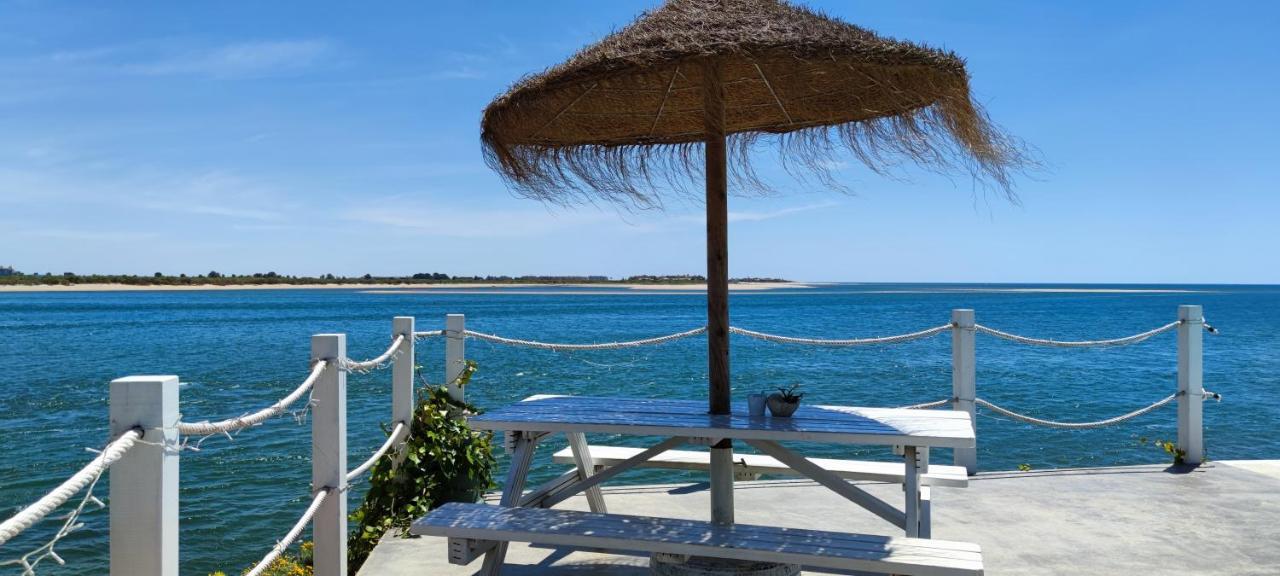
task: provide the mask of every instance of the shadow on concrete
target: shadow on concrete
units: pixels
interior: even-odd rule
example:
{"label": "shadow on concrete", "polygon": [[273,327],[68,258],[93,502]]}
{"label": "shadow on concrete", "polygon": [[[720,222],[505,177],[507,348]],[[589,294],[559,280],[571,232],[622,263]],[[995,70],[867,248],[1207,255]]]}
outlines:
{"label": "shadow on concrete", "polygon": [[1202,473],[1213,467],[1209,465],[1164,465],[1154,464],[1151,465],[1087,468],[1072,468],[1041,470],[989,472],[982,472],[970,477],[970,481],[1001,480],[1024,478],[1082,476],[1127,475],[1178,474]]}

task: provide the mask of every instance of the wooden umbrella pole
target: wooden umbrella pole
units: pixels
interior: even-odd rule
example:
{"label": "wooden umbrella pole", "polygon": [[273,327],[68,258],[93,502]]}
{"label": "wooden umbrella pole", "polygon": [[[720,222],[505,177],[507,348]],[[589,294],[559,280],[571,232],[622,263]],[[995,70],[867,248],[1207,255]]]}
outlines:
{"label": "wooden umbrella pole", "polygon": [[[710,414],[730,414],[730,367],[728,293],[728,252],[727,163],[724,92],[716,65],[708,61],[704,66],[705,163],[706,195],[708,340],[709,410]],[[725,439],[712,446],[711,455],[711,516],[714,523],[730,524],[734,522],[732,441]]]}

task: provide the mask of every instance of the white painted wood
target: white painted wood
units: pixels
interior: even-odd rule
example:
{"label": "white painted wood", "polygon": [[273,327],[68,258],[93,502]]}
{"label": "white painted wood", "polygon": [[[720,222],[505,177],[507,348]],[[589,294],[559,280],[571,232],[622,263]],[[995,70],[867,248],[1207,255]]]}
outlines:
{"label": "white painted wood", "polygon": [[[573,458],[580,480],[584,480],[595,473],[595,466],[585,436],[580,433],[567,433],[566,435]],[[599,485],[586,490],[586,495],[591,511],[603,513],[608,511]]]}
{"label": "white painted wood", "polygon": [[144,428],[144,436],[109,469],[110,489],[109,525],[110,571],[111,576],[178,576],[179,476],[179,436],[176,428],[179,418],[179,383],[177,375],[137,376],[116,379],[109,384],[110,433],[113,438],[135,427]]}
{"label": "white painted wood", "polygon": [[445,331],[445,351],[444,380],[450,397],[457,401],[465,401],[465,390],[458,385],[458,381],[465,367],[466,358],[465,349],[465,314],[448,314],[446,318]]}
{"label": "white painted wood", "polygon": [[931,533],[932,500],[930,487],[923,485],[920,489],[920,516],[921,516],[919,533],[918,537],[924,539],[932,538]]}
{"label": "white painted wood", "polygon": [[[816,458],[807,458],[810,462],[846,480],[871,481],[902,484],[904,477],[904,469],[902,463]],[[682,450],[669,450],[638,466],[644,467],[698,471],[707,471],[709,467],[709,452]],[[736,453],[735,458],[735,472],[747,475],[797,475],[799,474],[769,455]],[[969,483],[967,472],[963,467],[932,464],[922,476],[922,485],[931,486],[967,487]],[[589,450],[596,467],[613,465],[640,452],[641,448],[595,445],[590,445]],[[553,454],[553,461],[562,464],[575,464],[571,450],[566,448]]]}
{"label": "white painted wood", "polygon": [[786,441],[808,441],[876,445],[908,444],[918,446],[971,447],[975,444],[970,416],[961,412],[834,406],[803,406],[791,418],[750,418],[745,403],[734,403],[731,415],[708,415],[703,402],[659,399],[605,398],[563,396],[538,396],[476,416],[470,420],[473,428],[487,430],[537,430],[555,433],[573,432],[663,436],[708,437]]}
{"label": "white painted wood", "polygon": [[625,471],[633,468],[653,457],[679,445],[686,443],[688,439],[676,436],[662,441],[613,466],[598,471],[588,478],[581,480],[562,490],[546,497],[543,501],[543,506],[551,507],[567,499],[592,487],[597,486]]}
{"label": "white painted wood", "polygon": [[1181,305],[1178,310],[1180,323],[1177,329],[1178,405],[1178,447],[1185,451],[1184,463],[1198,465],[1203,461],[1204,452],[1203,443],[1203,341],[1204,321],[1202,307],[1198,305]]}
{"label": "white painted wood", "polygon": [[903,512],[858,487],[819,467],[807,459],[786,449],[775,442],[756,440],[746,440],[748,444],[777,459],[804,476],[822,485],[900,528],[905,528],[905,517]]}
{"label": "white painted wood", "polygon": [[[952,313],[952,362],[953,410],[967,414],[976,435],[976,416],[975,409],[976,387],[975,312],[971,309],[954,309]],[[976,445],[969,447],[958,447],[953,449],[953,465],[966,467],[969,474],[974,474],[978,471]]]}
{"label": "white painted wood", "polygon": [[925,576],[981,575],[983,568],[981,547],[970,543],[830,532],[739,524],[725,525],[688,520],[569,511],[453,503],[444,505],[411,525],[411,534],[482,540],[518,541],[551,546],[692,555],[799,564],[815,568]]}
{"label": "white painted wood", "polygon": [[734,523],[734,474],[735,470],[734,457],[734,452],[732,448],[718,448],[713,446],[709,453],[709,474],[711,508],[710,513],[712,521],[718,524],[730,525]]}
{"label": "white painted wood", "polygon": [[905,472],[904,481],[905,521],[906,537],[919,537],[920,525],[920,497],[919,464],[917,447],[908,445],[904,449]]}
{"label": "white painted wood", "polygon": [[[517,507],[549,507],[545,500],[550,496],[560,492],[579,480],[578,471],[574,469],[521,495]],[[499,543],[495,541],[479,541],[462,539],[455,543],[454,539],[450,539],[449,547],[450,563],[458,565],[464,565],[468,564],[481,555],[486,553],[495,548]],[[536,443],[537,438],[529,438],[529,440]]]}
{"label": "white painted wood", "polygon": [[448,538],[447,542],[449,558],[450,563],[457,565],[465,565],[469,564],[477,558],[486,553],[497,545],[497,541],[479,540],[460,538]]}
{"label": "white painted wood", "polygon": [[[392,411],[391,420],[392,424],[403,422],[408,426],[412,424],[415,401],[414,395],[415,363],[416,356],[414,335],[415,327],[415,318],[411,316],[399,316],[392,319],[392,339],[401,336],[405,337],[392,366]],[[396,447],[394,461],[397,467],[405,455],[401,447]]]}
{"label": "white painted wood", "polygon": [[313,518],[314,560],[314,572],[316,576],[345,576],[347,572],[347,522],[348,510],[345,488],[345,478],[347,470],[346,407],[346,372],[340,368],[338,361],[347,357],[345,334],[320,334],[312,337],[312,361],[328,360],[329,364],[316,381],[312,395],[312,491],[328,488],[332,491]]}
{"label": "white painted wood", "polygon": [[582,479],[575,468],[527,492],[522,496],[518,505],[522,507],[548,507],[545,503],[546,498],[550,495],[561,491]]}
{"label": "white painted wood", "polygon": [[[521,434],[515,441],[515,450],[513,455],[500,502],[503,507],[516,507],[521,498],[523,490],[540,435],[533,435]],[[486,553],[481,572],[484,576],[498,576],[507,552],[509,540],[493,538],[499,542]]]}
{"label": "white painted wood", "polygon": [[[931,503],[930,490],[924,480],[932,469],[930,462],[930,447],[917,447],[917,459],[919,463],[918,478],[918,488],[917,492],[919,505],[919,532],[917,536],[921,538],[931,538]],[[906,491],[906,486],[904,481],[904,494]]]}

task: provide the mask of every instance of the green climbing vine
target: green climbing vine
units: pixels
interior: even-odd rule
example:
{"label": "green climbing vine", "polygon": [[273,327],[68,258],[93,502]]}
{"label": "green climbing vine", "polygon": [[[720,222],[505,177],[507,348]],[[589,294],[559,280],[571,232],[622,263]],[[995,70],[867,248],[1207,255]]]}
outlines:
{"label": "green climbing vine", "polygon": [[[384,534],[391,529],[406,530],[411,522],[438,505],[454,501],[477,501],[492,485],[494,460],[490,433],[478,433],[470,429],[464,416],[478,412],[474,407],[451,399],[445,386],[428,386],[420,388],[408,439],[401,452],[392,452],[377,462],[370,471],[369,488],[362,505],[350,516],[355,528],[349,538],[348,555],[349,572],[355,573]],[[475,362],[469,361],[456,382],[464,388],[476,370]]]}

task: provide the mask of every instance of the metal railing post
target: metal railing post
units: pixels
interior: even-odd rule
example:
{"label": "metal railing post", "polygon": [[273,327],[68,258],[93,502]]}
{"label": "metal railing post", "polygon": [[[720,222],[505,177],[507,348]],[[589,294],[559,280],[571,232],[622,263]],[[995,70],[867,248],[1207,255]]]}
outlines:
{"label": "metal railing post", "polygon": [[[953,309],[952,314],[952,362],[953,410],[967,412],[976,432],[975,404],[976,392],[975,314],[973,309]],[[953,465],[965,467],[970,475],[977,473],[977,455],[976,448],[957,448],[953,450]]]}
{"label": "metal railing post", "polygon": [[1204,459],[1203,439],[1203,340],[1204,320],[1201,305],[1183,305],[1178,308],[1179,325],[1177,329],[1178,436],[1177,441],[1178,448],[1186,452],[1182,460],[1188,464],[1199,465]]}
{"label": "metal railing post", "polygon": [[114,576],[178,576],[179,474],[179,435],[176,427],[179,419],[179,384],[177,375],[135,376],[112,380],[109,393],[110,431],[112,439],[137,426],[145,430],[142,438],[109,469],[110,489],[109,526],[110,574]]}
{"label": "metal railing post", "polygon": [[314,385],[312,400],[312,494],[326,488],[331,491],[313,518],[314,560],[314,575],[319,576],[345,576],[347,572],[347,524],[348,510],[345,488],[347,457],[346,416],[346,373],[340,363],[346,356],[346,334],[320,334],[312,337],[312,362],[325,360],[329,362]]}
{"label": "metal railing post", "polygon": [[465,368],[465,314],[448,314],[446,318],[445,333],[445,350],[444,381],[451,398],[460,402],[465,401],[465,390],[457,383]]}

